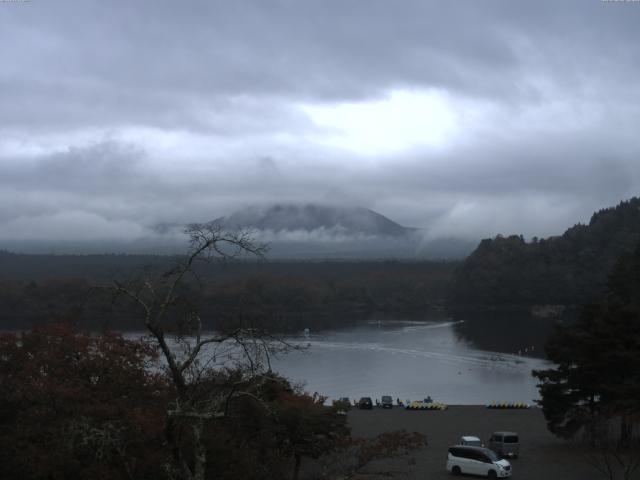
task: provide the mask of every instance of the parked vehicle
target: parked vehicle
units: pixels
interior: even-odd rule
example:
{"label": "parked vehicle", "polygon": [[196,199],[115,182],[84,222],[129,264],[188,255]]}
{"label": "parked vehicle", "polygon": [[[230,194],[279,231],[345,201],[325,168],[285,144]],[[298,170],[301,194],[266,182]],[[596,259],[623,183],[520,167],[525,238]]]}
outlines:
{"label": "parked vehicle", "polygon": [[448,471],[454,475],[469,474],[485,476],[491,479],[511,477],[511,464],[506,460],[500,459],[496,453],[489,449],[481,447],[457,445],[449,448],[446,467]]}
{"label": "parked vehicle", "polygon": [[462,436],[460,439],[459,444],[462,445],[474,446],[483,447],[482,441],[481,441],[479,437],[473,436]]}
{"label": "parked vehicle", "polygon": [[489,448],[502,457],[510,457],[517,458],[519,455],[520,444],[518,434],[514,432],[501,431],[493,433],[489,441]]}
{"label": "parked vehicle", "polygon": [[373,403],[371,398],[369,397],[362,397],[359,401],[357,405],[359,409],[372,409],[373,407]]}
{"label": "parked vehicle", "polygon": [[393,408],[393,400],[391,396],[382,396],[380,406],[383,408]]}

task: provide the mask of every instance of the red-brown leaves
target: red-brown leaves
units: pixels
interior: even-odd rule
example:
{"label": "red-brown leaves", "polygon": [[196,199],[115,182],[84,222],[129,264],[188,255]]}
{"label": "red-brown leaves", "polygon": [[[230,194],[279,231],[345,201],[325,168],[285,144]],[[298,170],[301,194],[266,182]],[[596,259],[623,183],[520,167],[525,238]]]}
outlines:
{"label": "red-brown leaves", "polygon": [[[167,391],[165,380],[146,367],[156,358],[156,350],[143,342],[127,340],[116,334],[92,335],[76,332],[68,325],[51,325],[20,334],[7,333],[0,335],[0,456],[7,478],[72,478],[125,478],[137,472],[159,468],[160,462],[153,464],[161,443],[165,399]],[[132,460],[140,450],[145,450],[144,461],[133,464]]]}

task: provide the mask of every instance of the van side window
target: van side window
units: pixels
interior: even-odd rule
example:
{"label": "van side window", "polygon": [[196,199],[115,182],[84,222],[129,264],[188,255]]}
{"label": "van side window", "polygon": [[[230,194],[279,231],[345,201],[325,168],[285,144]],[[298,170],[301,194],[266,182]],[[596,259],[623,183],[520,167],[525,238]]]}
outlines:
{"label": "van side window", "polygon": [[457,452],[456,456],[461,458],[472,459],[473,457],[473,452],[465,448],[456,448]]}
{"label": "van side window", "polygon": [[469,454],[469,458],[477,461],[484,462],[485,460],[485,456],[482,452],[474,451],[470,451]]}
{"label": "van side window", "polygon": [[518,443],[518,436],[509,435],[504,437],[504,443]]}

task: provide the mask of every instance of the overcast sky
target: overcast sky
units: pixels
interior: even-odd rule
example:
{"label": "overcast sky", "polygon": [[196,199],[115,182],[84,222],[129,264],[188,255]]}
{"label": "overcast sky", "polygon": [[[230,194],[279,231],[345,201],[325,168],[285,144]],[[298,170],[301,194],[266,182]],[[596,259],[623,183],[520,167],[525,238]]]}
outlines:
{"label": "overcast sky", "polygon": [[246,206],[288,202],[312,202],[367,206],[404,225],[427,228],[431,236],[489,237],[501,232],[543,236],[560,233],[578,221],[588,221],[591,212],[640,193],[640,2],[587,0],[331,1],[59,1],[0,1],[0,239],[37,238],[128,238],[143,235],[157,222],[207,221]]}

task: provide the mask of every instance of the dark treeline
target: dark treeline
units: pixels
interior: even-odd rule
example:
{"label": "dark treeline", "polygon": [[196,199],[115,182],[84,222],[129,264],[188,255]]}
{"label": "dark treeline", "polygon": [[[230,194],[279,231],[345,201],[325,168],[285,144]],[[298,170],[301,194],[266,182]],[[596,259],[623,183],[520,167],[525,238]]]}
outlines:
{"label": "dark treeline", "polygon": [[533,238],[529,243],[521,236],[500,236],[482,241],[478,247],[457,269],[451,291],[451,303],[458,305],[503,305],[518,306],[540,304],[580,305],[599,297],[603,294],[606,288],[606,280],[618,258],[631,253],[640,241],[640,198],[633,198],[614,207],[601,210],[593,215],[588,225],[578,224],[569,229],[561,236],[544,239]]}
{"label": "dark treeline", "polygon": [[[228,263],[200,263],[195,270],[197,274],[184,288],[203,314],[208,328],[217,328],[219,323],[239,318],[267,321],[281,330],[334,326],[365,317],[373,312],[408,313],[445,305],[474,308],[480,306],[518,308],[544,304],[577,306],[600,297],[605,292],[607,276],[618,258],[629,254],[640,241],[640,199],[634,198],[595,213],[588,225],[575,225],[561,236],[527,241],[520,235],[484,240],[464,262],[408,261],[240,261]],[[26,255],[0,252],[0,328],[22,328],[56,319],[72,320],[83,327],[133,329],[138,328],[128,308],[90,291],[91,287],[165,271],[175,263],[177,257],[144,255]]]}
{"label": "dark treeline", "polygon": [[[365,317],[372,312],[399,312],[408,313],[444,305],[455,263],[422,261],[416,262],[387,261],[367,262],[295,262],[246,261],[229,263],[202,263],[197,266],[195,275],[184,287],[184,296],[197,305],[208,328],[218,328],[221,323],[243,318],[256,322],[264,321],[282,331],[306,327],[313,328],[333,326]],[[0,257],[2,275],[0,279],[0,325],[4,328],[24,328],[54,320],[72,320],[82,328],[101,329],[105,328],[138,329],[139,325],[131,308],[120,300],[115,302],[93,287],[161,272],[169,268],[175,257],[124,255],[90,255],[86,256],[20,255],[2,253]]]}

